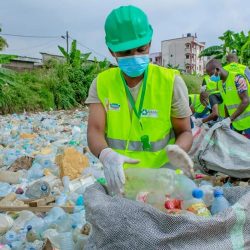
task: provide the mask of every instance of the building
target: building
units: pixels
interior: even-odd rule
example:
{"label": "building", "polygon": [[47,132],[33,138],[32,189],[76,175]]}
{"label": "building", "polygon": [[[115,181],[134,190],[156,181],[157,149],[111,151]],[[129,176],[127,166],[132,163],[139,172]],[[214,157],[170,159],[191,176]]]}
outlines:
{"label": "building", "polygon": [[9,63],[5,64],[2,64],[2,67],[8,69],[9,69],[20,72],[28,70],[32,70],[36,68],[41,66],[42,64],[42,63],[41,59],[37,58],[28,57],[24,56],[18,56],[16,57],[11,59]]}
{"label": "building", "polygon": [[180,38],[171,39],[169,40],[165,40],[161,42],[162,66],[166,67],[170,65],[175,66],[179,66],[179,69],[187,73],[195,73],[203,75],[204,71],[204,59],[198,57],[200,52],[205,48],[205,42],[198,42],[196,34],[194,36],[189,33],[187,35]]}
{"label": "building", "polygon": [[150,62],[154,64],[156,64],[161,66],[162,64],[162,57],[161,52],[157,52],[155,53],[151,53],[149,57],[150,57]]}
{"label": "building", "polygon": [[40,53],[42,56],[42,60],[43,64],[52,59],[53,61],[53,59],[61,62],[66,62],[66,60],[64,56],[52,54],[43,52],[40,52]]}

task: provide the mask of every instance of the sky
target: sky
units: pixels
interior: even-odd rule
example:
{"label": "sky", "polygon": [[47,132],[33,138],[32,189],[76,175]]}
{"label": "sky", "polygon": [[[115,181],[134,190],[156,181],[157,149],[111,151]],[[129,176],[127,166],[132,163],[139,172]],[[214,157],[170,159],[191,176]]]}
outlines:
{"label": "sky", "polygon": [[34,36],[48,36],[53,38],[31,38],[2,35],[7,41],[9,46],[3,53],[15,54],[24,56],[41,57],[40,52],[44,52],[56,54],[60,54],[57,45],[66,46],[66,40],[60,37],[64,35],[67,29],[70,37],[78,40],[78,48],[84,52],[92,52],[92,56],[96,56],[99,60],[103,60],[106,56],[111,62],[114,62],[105,44],[104,22],[107,16],[113,9],[123,5],[134,5],[142,9],[146,13],[154,31],[151,49],[151,52],[159,52],[161,49],[161,41],[180,37],[189,33],[195,34],[196,33],[200,42],[206,42],[206,46],[216,45],[220,44],[219,36],[228,29],[238,32],[242,30],[247,33],[250,28],[250,0],[153,0],[1,0],[0,9],[0,25],[2,28],[2,34],[8,34]]}

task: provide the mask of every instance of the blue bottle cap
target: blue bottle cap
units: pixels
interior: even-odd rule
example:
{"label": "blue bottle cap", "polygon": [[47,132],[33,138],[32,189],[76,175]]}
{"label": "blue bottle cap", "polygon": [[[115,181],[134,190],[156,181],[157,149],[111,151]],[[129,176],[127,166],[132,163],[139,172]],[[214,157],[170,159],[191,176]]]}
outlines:
{"label": "blue bottle cap", "polygon": [[203,191],[202,190],[197,188],[198,189],[194,189],[192,192],[192,196],[195,198],[200,199],[203,197]]}
{"label": "blue bottle cap", "polygon": [[219,197],[224,195],[222,194],[224,194],[222,189],[215,189],[214,192],[214,197]]}
{"label": "blue bottle cap", "polygon": [[29,226],[28,224],[27,229],[29,232],[32,228],[32,226],[30,225]]}
{"label": "blue bottle cap", "polygon": [[46,184],[42,184],[40,188],[42,192],[43,191],[47,191],[48,188],[47,188]]}

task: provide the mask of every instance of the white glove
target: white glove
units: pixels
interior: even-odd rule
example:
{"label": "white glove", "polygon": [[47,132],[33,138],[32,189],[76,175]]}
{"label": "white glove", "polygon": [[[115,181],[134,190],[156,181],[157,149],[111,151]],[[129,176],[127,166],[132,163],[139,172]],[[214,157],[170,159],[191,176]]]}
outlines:
{"label": "white glove", "polygon": [[206,91],[206,87],[208,86],[204,85],[202,87],[201,85],[200,92],[201,93],[203,92]]}
{"label": "white glove", "polygon": [[122,155],[117,153],[113,150],[110,148],[106,148],[102,150],[100,154],[99,159],[102,163],[104,167],[104,174],[107,181],[108,190],[112,195],[116,194],[120,194],[123,190],[123,186],[125,183],[125,176],[123,168],[123,164],[125,163],[129,163],[134,164],[138,163],[139,161]]}
{"label": "white glove", "polygon": [[198,127],[201,127],[203,123],[201,118],[198,118],[194,120],[194,124]]}
{"label": "white glove", "polygon": [[225,128],[230,128],[230,125],[232,121],[231,121],[230,117],[223,119],[221,122],[222,127]]}
{"label": "white glove", "polygon": [[181,148],[177,145],[170,145],[166,146],[166,152],[169,159],[169,161],[173,167],[181,169],[186,175],[192,178],[194,177],[193,162],[187,153]]}

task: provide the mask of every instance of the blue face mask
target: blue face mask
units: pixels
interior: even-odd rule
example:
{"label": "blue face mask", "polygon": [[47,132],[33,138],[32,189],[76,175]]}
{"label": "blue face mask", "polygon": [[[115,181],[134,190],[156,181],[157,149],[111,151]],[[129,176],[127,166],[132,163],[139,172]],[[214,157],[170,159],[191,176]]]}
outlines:
{"label": "blue face mask", "polygon": [[147,67],[149,63],[149,55],[147,54],[143,55],[141,55],[122,57],[118,57],[117,59],[119,68],[128,76],[131,77],[137,77],[143,74]]}
{"label": "blue face mask", "polygon": [[220,77],[220,75],[217,75],[217,77],[214,73],[210,78],[211,81],[218,82],[221,80]]}

